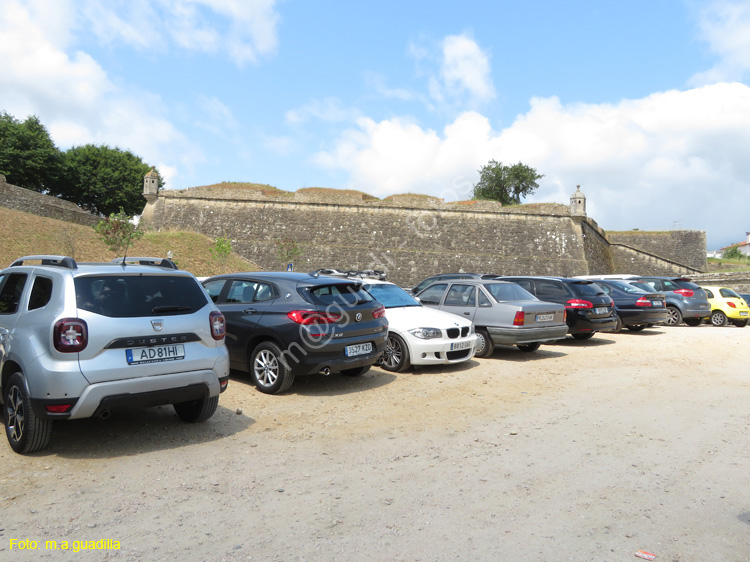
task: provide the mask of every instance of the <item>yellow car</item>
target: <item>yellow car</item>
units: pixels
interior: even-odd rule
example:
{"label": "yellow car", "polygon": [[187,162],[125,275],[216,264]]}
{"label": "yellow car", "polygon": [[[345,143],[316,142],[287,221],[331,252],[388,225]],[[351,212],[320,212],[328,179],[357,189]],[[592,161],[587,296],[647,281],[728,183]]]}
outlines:
{"label": "yellow car", "polygon": [[710,322],[715,326],[722,326],[726,325],[727,321],[738,327],[743,327],[747,325],[750,318],[750,309],[747,303],[740,295],[730,288],[714,286],[702,286],[707,295],[711,310]]}

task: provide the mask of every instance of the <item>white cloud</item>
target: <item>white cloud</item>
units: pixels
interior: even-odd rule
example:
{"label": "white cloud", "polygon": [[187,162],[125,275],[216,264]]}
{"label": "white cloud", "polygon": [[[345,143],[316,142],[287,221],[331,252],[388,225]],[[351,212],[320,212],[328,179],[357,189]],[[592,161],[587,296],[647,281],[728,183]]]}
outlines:
{"label": "white cloud", "polygon": [[604,229],[670,229],[675,223],[684,228],[710,231],[711,240],[740,239],[746,227],[724,219],[735,205],[744,205],[750,162],[745,152],[750,143],[750,88],[738,83],[721,84],[690,90],[658,93],[639,100],[626,100],[616,104],[561,104],[557,98],[532,99],[531,109],[505,130],[493,131],[486,117],[474,112],[464,113],[440,132],[422,128],[412,122],[395,119],[378,122],[363,118],[342,135],[332,150],[315,154],[315,161],[323,167],[349,171],[349,186],[382,197],[395,193],[420,192],[451,199],[469,197],[480,167],[493,159],[509,164],[521,161],[545,175],[537,192],[528,201],[568,203],[578,183],[587,196],[589,213]]}
{"label": "white cloud", "polygon": [[467,92],[474,101],[485,102],[495,98],[495,90],[492,81],[488,56],[473,39],[465,35],[447,36],[442,45],[443,57],[440,75],[442,85],[449,94],[456,95]]}
{"label": "white cloud", "polygon": [[699,16],[699,38],[706,42],[710,51],[720,59],[713,68],[697,74],[691,78],[690,83],[694,85],[702,85],[725,81],[741,80],[749,75],[750,67],[750,2],[745,1],[711,0],[701,10]]}

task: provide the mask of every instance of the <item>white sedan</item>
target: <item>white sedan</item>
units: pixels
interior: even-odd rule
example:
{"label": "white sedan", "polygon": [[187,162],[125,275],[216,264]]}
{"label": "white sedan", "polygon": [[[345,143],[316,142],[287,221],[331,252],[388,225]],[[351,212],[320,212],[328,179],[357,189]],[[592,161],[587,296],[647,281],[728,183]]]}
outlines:
{"label": "white sedan", "polygon": [[380,366],[386,370],[401,372],[413,365],[432,365],[457,363],[471,359],[475,354],[476,338],[473,323],[469,320],[456,315],[424,306],[400,287],[392,283],[371,279],[364,279],[364,288],[386,308],[385,315],[389,323],[389,332],[385,350]]}

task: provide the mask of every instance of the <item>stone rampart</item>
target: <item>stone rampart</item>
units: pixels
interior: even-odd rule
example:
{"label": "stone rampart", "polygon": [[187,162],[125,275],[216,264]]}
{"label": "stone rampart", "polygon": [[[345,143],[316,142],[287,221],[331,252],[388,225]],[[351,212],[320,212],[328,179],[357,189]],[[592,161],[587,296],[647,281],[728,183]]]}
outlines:
{"label": "stone rampart", "polygon": [[623,244],[632,248],[636,248],[657,256],[661,256],[699,271],[703,271],[707,268],[706,245],[706,237],[704,231],[684,230],[676,230],[672,231],[653,232],[645,231],[607,232],[607,239],[614,244]]}
{"label": "stone rampart", "polygon": [[100,219],[94,215],[86,212],[73,203],[10,184],[5,181],[5,177],[0,174],[0,205],[9,208],[41,216],[88,226],[95,226]]}

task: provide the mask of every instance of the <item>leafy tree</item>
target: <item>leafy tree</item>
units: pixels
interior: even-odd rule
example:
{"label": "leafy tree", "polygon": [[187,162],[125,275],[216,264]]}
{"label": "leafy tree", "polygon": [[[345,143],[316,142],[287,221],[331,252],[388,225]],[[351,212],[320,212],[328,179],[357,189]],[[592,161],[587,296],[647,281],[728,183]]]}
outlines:
{"label": "leafy tree", "polygon": [[538,188],[537,180],[542,179],[543,175],[537,173],[535,169],[521,163],[509,166],[491,159],[490,162],[479,170],[480,180],[474,187],[473,198],[477,200],[489,200],[498,201],[505,205],[520,204],[522,195],[524,197],[533,192]]}
{"label": "leafy tree", "polygon": [[40,192],[53,192],[59,180],[62,164],[62,155],[59,149],[55,146],[46,129],[41,123],[38,117],[32,116],[21,122],[6,112],[0,112],[0,174],[5,175],[8,183]]}
{"label": "leafy tree", "polygon": [[215,240],[214,246],[210,250],[213,259],[219,263],[223,269],[229,256],[232,250],[231,240],[225,236],[223,236]]}
{"label": "leafy tree", "polygon": [[107,217],[101,220],[94,228],[96,232],[111,251],[115,252],[116,256],[125,255],[128,249],[132,243],[140,239],[144,235],[144,231],[138,228],[132,221],[132,217],[129,217],[122,209],[117,213],[112,213]]}
{"label": "leafy tree", "polygon": [[[69,149],[64,155],[64,176],[54,194],[74,203],[96,214],[107,215],[121,211],[128,215],[140,214],[145,204],[142,194],[144,176],[151,169],[150,165],[143,162],[141,158],[128,151],[124,151],[118,148],[111,148],[105,145],[99,146],[89,144]],[[162,177],[159,177],[159,187],[163,185]]]}
{"label": "leafy tree", "polygon": [[746,257],[739,248],[739,245],[735,244],[728,248],[722,252],[722,259],[731,259],[733,260],[742,259]]}

